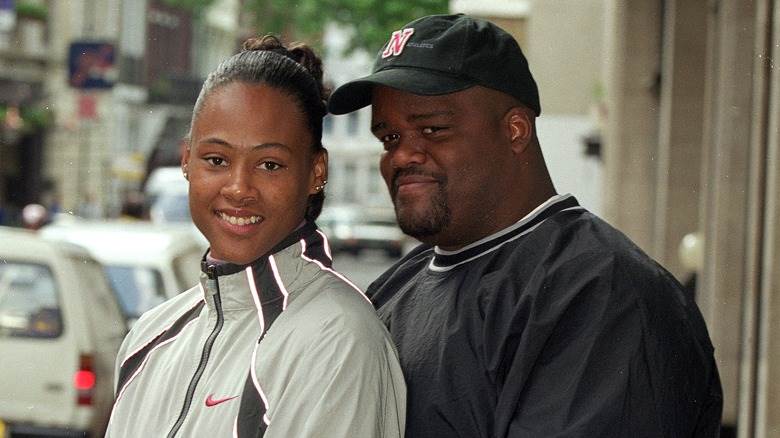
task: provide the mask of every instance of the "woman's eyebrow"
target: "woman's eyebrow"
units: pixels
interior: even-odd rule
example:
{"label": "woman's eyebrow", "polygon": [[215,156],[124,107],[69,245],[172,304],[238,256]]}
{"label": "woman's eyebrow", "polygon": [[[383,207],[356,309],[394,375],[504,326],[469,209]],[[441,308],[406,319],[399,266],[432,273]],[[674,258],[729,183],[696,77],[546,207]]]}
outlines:
{"label": "woman's eyebrow", "polygon": [[[200,144],[213,144],[226,147],[231,149],[235,149],[237,147],[232,144],[220,138],[216,137],[210,137],[199,141]],[[284,149],[291,150],[291,148],[283,143],[273,142],[269,142],[267,143],[263,143],[251,146],[252,150],[264,149],[273,148],[280,148]]]}

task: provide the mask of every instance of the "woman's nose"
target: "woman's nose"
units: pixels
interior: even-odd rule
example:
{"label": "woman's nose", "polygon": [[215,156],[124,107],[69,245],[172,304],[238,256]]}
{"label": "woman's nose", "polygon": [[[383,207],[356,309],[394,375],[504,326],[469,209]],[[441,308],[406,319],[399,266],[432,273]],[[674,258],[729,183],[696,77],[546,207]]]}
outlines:
{"label": "woman's nose", "polygon": [[228,176],[228,182],[221,188],[221,194],[235,204],[245,205],[257,199],[257,194],[255,189],[252,184],[251,176],[247,171],[239,170],[232,170]]}

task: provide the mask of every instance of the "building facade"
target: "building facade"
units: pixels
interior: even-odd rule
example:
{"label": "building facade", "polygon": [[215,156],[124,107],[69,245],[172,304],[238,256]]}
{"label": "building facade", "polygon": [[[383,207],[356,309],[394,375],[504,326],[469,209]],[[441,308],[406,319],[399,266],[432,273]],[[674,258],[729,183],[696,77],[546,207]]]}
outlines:
{"label": "building facade", "polygon": [[[775,64],[780,55],[780,0],[706,0],[572,1],[517,0],[487,1],[455,0],[451,9],[489,18],[514,32],[523,47],[540,89],[543,113],[538,122],[540,138],[559,192],[568,182],[578,181],[574,194],[596,188],[602,215],[694,289],[712,337],[724,390],[724,437],[780,437],[780,318],[780,164],[780,71]],[[556,162],[574,158],[555,152],[568,149],[552,135],[576,131],[575,119],[592,124],[584,141],[587,152],[601,151],[593,177],[584,176],[589,170],[556,172]],[[689,254],[680,251],[682,242],[698,242],[699,253]]]}
{"label": "building facade", "polygon": [[50,125],[51,109],[48,104],[45,88],[46,75],[50,58],[48,52],[48,13],[45,2],[26,2],[24,6],[5,0],[0,5],[0,224],[15,224],[20,210],[26,204],[37,201],[40,194],[48,192],[52,183],[42,175],[44,148]]}
{"label": "building facade", "polygon": [[[371,112],[369,107],[343,116],[326,116],[323,128],[323,143],[329,152],[329,172],[326,205],[341,204],[357,204],[369,207],[383,207],[390,208],[392,204],[379,170],[379,156],[382,150],[381,143],[371,134],[370,127]],[[345,53],[349,30],[335,26],[328,26],[323,35],[325,49],[324,58],[326,80],[331,88],[363,75],[369,74],[374,55],[363,52]]]}
{"label": "building facade", "polygon": [[[12,216],[26,203],[37,202],[70,213],[92,217],[116,216],[127,193],[141,189],[150,159],[156,164],[178,164],[179,140],[187,133],[192,107],[205,75],[240,46],[239,0],[217,0],[198,16],[188,9],[171,6],[162,0],[68,0],[4,0],[0,5],[10,4],[13,11],[11,25],[0,16],[0,85],[4,91],[0,100],[1,115],[12,124],[3,123],[0,155],[0,203]],[[36,129],[13,129],[14,114],[36,114],[31,108],[48,117],[46,125]],[[43,12],[32,18],[18,14],[31,9],[31,4]]]}
{"label": "building facade", "polygon": [[780,2],[773,0],[742,1],[738,0],[643,0],[633,2],[607,1],[607,52],[606,61],[608,114],[605,147],[605,189],[608,218],[679,276],[683,267],[676,246],[685,233],[697,232],[704,247],[697,272],[696,297],[710,330],[724,388],[724,436],[755,437],[780,437],[780,329],[778,315],[780,308],[780,172],[780,70],[773,65],[780,55]]}

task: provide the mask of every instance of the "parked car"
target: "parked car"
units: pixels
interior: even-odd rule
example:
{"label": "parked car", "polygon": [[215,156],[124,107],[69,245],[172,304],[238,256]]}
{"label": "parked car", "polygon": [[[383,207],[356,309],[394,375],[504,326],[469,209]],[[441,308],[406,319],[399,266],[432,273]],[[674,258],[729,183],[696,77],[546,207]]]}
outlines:
{"label": "parked car", "polygon": [[189,185],[183,175],[180,167],[159,167],[152,171],[145,186],[145,197],[148,204],[150,221],[154,223],[161,224],[185,224],[189,226],[192,232],[200,241],[204,245],[208,245],[207,240],[194,225],[190,214],[188,197]]}
{"label": "parked car", "polygon": [[69,243],[48,240],[31,231],[0,227],[0,436],[102,436],[106,427],[113,399],[113,371],[116,354],[127,329],[116,299],[100,266],[85,249]]}
{"label": "parked car", "polygon": [[205,246],[193,236],[189,227],[180,225],[158,225],[142,221],[132,222],[116,221],[75,221],[51,224],[42,228],[40,232],[47,237],[71,242],[86,247],[103,266],[120,303],[122,310],[130,326],[145,311],[187,289],[197,283],[200,271],[200,261],[205,251]]}
{"label": "parked car", "polygon": [[384,251],[387,256],[397,258],[402,255],[407,239],[397,224],[393,210],[389,208],[367,208],[359,205],[347,204],[333,204],[325,207],[316,222],[326,234],[329,240],[331,248],[334,252],[346,252],[357,255],[364,250],[375,249]]}

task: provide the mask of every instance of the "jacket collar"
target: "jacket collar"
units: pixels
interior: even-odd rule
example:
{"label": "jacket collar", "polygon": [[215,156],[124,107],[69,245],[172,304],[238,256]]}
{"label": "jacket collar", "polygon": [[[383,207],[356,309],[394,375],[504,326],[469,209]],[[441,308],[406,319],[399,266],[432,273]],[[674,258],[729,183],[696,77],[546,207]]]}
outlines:
{"label": "jacket collar", "polygon": [[438,247],[434,247],[434,255],[429,265],[430,270],[440,272],[448,271],[460,265],[476,259],[499,248],[508,242],[517,239],[533,230],[548,218],[563,210],[574,209],[582,209],[575,198],[571,194],[565,195],[555,195],[539,206],[519,221],[504,229],[470,244],[458,250],[452,251],[444,250]]}
{"label": "jacket collar", "polygon": [[[213,300],[207,299],[217,291],[213,288],[218,287],[223,310],[254,308],[262,304],[278,303],[285,309],[291,298],[291,290],[295,290],[295,283],[300,281],[306,265],[313,261],[329,268],[332,264],[328,242],[313,222],[308,222],[289,235],[266,254],[248,264],[241,265],[232,263],[210,264],[204,255],[201,264],[202,271],[200,283],[209,306],[213,307]],[[216,284],[208,280],[215,280]]]}

